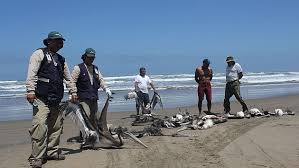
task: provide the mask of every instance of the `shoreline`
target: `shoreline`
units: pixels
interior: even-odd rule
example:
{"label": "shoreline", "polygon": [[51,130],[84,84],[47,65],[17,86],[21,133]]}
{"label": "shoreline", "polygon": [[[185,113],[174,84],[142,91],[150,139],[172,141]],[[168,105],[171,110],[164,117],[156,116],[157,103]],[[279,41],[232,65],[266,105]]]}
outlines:
{"label": "shoreline", "polygon": [[[266,97],[262,98],[255,98],[243,99],[245,102],[245,104],[248,100],[249,102],[254,101],[262,100],[264,99],[287,98],[291,96],[299,96],[299,94],[297,93],[290,93],[292,94],[278,95],[270,95]],[[108,116],[112,116],[122,114],[128,114],[128,113],[132,114],[136,114],[136,112],[134,111],[109,111],[109,107],[108,109]],[[171,110],[183,109],[190,108],[197,108],[197,105],[195,104],[194,105],[190,105],[175,107],[167,108],[163,109],[168,111]],[[30,121],[31,123],[31,119],[15,119],[17,120],[0,121],[0,125],[4,123],[11,123],[25,121]],[[212,100],[212,110],[213,112],[213,107],[214,105],[218,106],[221,104],[224,102],[218,101],[213,102]],[[232,98],[230,100],[231,103],[236,103],[237,101],[234,97],[233,95]],[[161,113],[162,109],[159,107],[154,112],[154,113],[159,112],[157,113]],[[203,109],[207,108],[206,107],[206,101],[204,98],[203,103]],[[101,109],[100,108],[103,108],[100,106],[99,105],[99,113]],[[249,109],[251,106],[247,104]],[[101,101],[103,101],[102,99]],[[156,105],[158,106],[160,105]]]}
{"label": "shoreline", "polygon": [[[28,120],[32,119],[32,107],[28,103],[24,97],[18,97],[16,98],[0,98],[0,105],[1,106],[0,113],[0,121]],[[243,86],[241,88],[241,93],[245,101],[258,98],[269,98],[282,96],[287,95],[295,94],[299,94],[299,83],[295,85],[291,84],[283,86],[276,86],[249,87]],[[192,106],[197,105],[197,93],[195,88],[191,89],[175,90],[162,90],[159,92],[162,98],[164,108],[169,109],[174,109],[180,107],[188,107]],[[123,96],[127,94],[127,91],[116,92],[113,100],[110,104],[109,110],[111,113],[120,112],[126,112],[135,111],[135,100],[125,100]],[[220,102],[222,104],[224,97],[224,88],[214,88],[213,91],[212,101],[216,104]],[[102,108],[104,104],[106,97],[106,93],[100,92],[99,108]],[[203,101],[204,105],[207,101]],[[152,91],[149,95],[152,96]],[[65,94],[65,98],[67,97]]]}
{"label": "shoreline", "polygon": [[[256,165],[270,165],[274,168],[287,167],[294,167],[294,165],[299,165],[299,143],[297,143],[299,138],[299,94],[260,99],[245,100],[249,107],[254,106],[272,111],[276,108],[290,108],[298,113],[294,116],[288,116],[264,118],[258,118],[231,120],[225,123],[217,125],[207,130],[187,130],[180,133],[189,137],[153,136],[144,137],[139,139],[149,146],[148,150],[142,147],[129,140],[125,140],[125,146],[121,149],[79,150],[79,143],[69,143],[65,141],[71,137],[78,136],[79,132],[77,128],[68,119],[64,123],[64,130],[61,139],[60,147],[64,152],[67,158],[63,161],[50,161],[45,164],[45,168],[68,167],[78,168],[85,167],[95,168],[102,167],[120,168],[125,167],[130,167],[134,168],[141,167],[201,167],[221,168],[248,167],[259,167]],[[28,167],[27,159],[31,151],[30,139],[28,131],[31,124],[31,120],[20,120],[18,121],[10,121],[0,122],[0,126],[1,130],[0,135],[0,168],[6,168],[13,167],[24,168]],[[108,112],[107,121],[116,126],[127,127],[130,131],[135,130],[142,130],[144,126],[131,126],[131,122],[135,119],[129,116],[136,112]],[[178,107],[157,112],[157,114],[164,116],[171,116],[179,112]],[[197,106],[181,107],[182,111],[187,111],[192,114],[197,114]],[[222,112],[223,108],[221,102],[217,103],[213,103],[212,110],[215,112]],[[242,107],[235,101],[231,103],[232,114],[239,111]],[[162,129],[163,134],[170,135],[176,132],[177,128],[171,129]],[[280,154],[284,156],[283,158],[289,158],[287,162],[279,158]],[[288,148],[288,143],[293,146]],[[203,111],[207,107],[203,105]],[[269,157],[273,159],[269,163]],[[248,139],[253,139],[253,141],[248,141]],[[256,153],[259,157],[254,157]],[[233,164],[229,161],[233,159]],[[265,151],[265,154],[259,151]]]}

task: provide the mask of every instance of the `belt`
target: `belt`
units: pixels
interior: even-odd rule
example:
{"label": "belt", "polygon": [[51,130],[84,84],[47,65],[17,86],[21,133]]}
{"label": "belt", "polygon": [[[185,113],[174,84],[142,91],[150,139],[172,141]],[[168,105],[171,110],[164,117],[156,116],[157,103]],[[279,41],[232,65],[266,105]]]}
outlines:
{"label": "belt", "polygon": [[50,80],[46,78],[38,78],[38,80],[44,82],[49,83]]}

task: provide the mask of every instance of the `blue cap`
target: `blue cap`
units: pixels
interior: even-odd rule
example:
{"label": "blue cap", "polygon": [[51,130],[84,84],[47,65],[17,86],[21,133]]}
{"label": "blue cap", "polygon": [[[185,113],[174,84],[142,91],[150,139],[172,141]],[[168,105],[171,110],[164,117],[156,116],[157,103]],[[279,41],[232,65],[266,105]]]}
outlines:
{"label": "blue cap", "polygon": [[204,59],[203,61],[204,65],[206,62],[206,64],[210,64],[210,61],[208,59]]}

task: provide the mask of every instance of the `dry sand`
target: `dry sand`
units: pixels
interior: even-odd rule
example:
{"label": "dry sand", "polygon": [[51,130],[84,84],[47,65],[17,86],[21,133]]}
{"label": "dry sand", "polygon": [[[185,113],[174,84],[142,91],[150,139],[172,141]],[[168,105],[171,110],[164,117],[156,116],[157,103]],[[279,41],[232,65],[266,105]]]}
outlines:
{"label": "dry sand", "polygon": [[[62,161],[49,161],[42,167],[47,168],[101,168],[128,167],[132,168],[139,167],[146,168],[179,167],[198,168],[202,167],[217,168],[262,168],[299,168],[299,113],[294,116],[288,116],[265,118],[239,119],[231,120],[207,130],[187,130],[181,133],[190,137],[175,137],[167,136],[145,137],[140,139],[150,147],[146,149],[129,140],[125,140],[125,146],[121,149],[86,150],[80,151],[78,143],[67,143],[66,140],[71,137],[78,135],[78,131],[70,121],[66,121],[64,125],[64,133],[61,139],[61,147],[66,155],[66,160]],[[30,138],[28,133],[28,129],[31,125],[31,121],[17,121],[15,122],[1,122],[0,125],[1,130],[0,135],[0,168],[24,168],[29,167],[27,159],[31,151]],[[270,110],[277,108],[289,108],[295,111],[299,112],[299,95],[292,95],[280,97],[256,100],[247,100],[247,105]],[[130,122],[134,119],[129,117],[133,112],[121,113],[109,113],[108,117],[109,123],[127,127],[131,130],[142,130],[142,126],[134,127],[130,126]],[[158,112],[158,114],[165,115],[171,115],[177,113],[179,109],[168,109],[163,112]],[[213,105],[213,112],[222,112],[222,105],[219,103]],[[170,135],[176,132],[177,129],[163,129],[163,134]],[[240,105],[234,102],[232,105],[232,112],[240,110]],[[190,113],[197,114],[196,107],[185,107]]]}

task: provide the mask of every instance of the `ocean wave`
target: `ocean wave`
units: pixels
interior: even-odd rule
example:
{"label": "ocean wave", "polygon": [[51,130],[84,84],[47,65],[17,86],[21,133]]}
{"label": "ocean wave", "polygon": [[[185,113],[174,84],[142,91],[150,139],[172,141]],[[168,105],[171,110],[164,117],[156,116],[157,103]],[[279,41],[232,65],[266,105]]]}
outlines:
{"label": "ocean wave", "polygon": [[0,81],[0,84],[6,84],[9,83],[7,84],[19,82],[17,81]]}
{"label": "ocean wave", "polygon": [[299,75],[299,72],[288,72],[289,74],[294,75]]}
{"label": "ocean wave", "polygon": [[130,81],[107,81],[105,82],[109,85],[110,84],[116,84],[129,83],[133,83],[133,81],[128,82]]}
{"label": "ocean wave", "polygon": [[6,90],[17,89],[25,88],[25,85],[12,85],[10,86],[0,86],[0,89]]}
{"label": "ocean wave", "polygon": [[188,81],[192,81],[195,79],[193,78],[171,78],[163,79],[159,78],[161,79],[152,79],[153,81],[158,82],[173,82]]}
{"label": "ocean wave", "polygon": [[0,94],[0,98],[10,98],[23,97],[25,96],[25,93],[18,93],[16,94]]}
{"label": "ocean wave", "polygon": [[265,72],[247,72],[243,74],[250,75],[263,75],[267,73]]}
{"label": "ocean wave", "polygon": [[110,86],[110,90],[115,91],[124,91],[128,90],[129,91],[133,91],[134,89],[134,87],[133,86],[129,87],[131,86],[125,87],[116,87],[112,86],[111,88]]}
{"label": "ocean wave", "polygon": [[299,75],[297,76],[293,76],[277,75],[270,76],[264,75],[266,76],[256,77],[251,77],[247,76],[247,77],[245,76],[242,80],[248,83],[274,83],[278,82],[276,83],[287,82],[294,82],[298,81],[299,83]]}
{"label": "ocean wave", "polygon": [[137,76],[118,76],[116,77],[104,77],[105,80],[112,80],[125,79],[133,79]]}
{"label": "ocean wave", "polygon": [[154,79],[155,78],[178,78],[183,77],[181,78],[188,77],[194,77],[194,74],[174,74],[170,75],[153,75],[150,77]]}
{"label": "ocean wave", "polygon": [[224,76],[213,76],[213,80],[217,80],[215,79],[220,80],[225,80],[227,78]]}
{"label": "ocean wave", "polygon": [[[299,83],[299,72],[246,72],[243,77],[241,81],[243,85],[267,85],[271,84],[294,83]],[[150,77],[153,81],[157,89],[163,90],[166,89],[175,89],[194,88],[198,86],[194,80],[194,74],[166,74],[164,75],[160,74],[155,75],[150,75]],[[134,85],[133,80],[136,75],[128,75],[124,76],[105,77],[106,82],[111,90],[117,91],[130,90],[134,89]],[[0,95],[9,96],[9,94],[18,94],[22,93],[22,94],[26,92],[25,81],[12,80],[10,81],[6,80],[4,81],[0,81]],[[225,86],[226,82],[226,78],[224,73],[215,73],[212,82],[213,87],[221,87]],[[67,90],[65,87],[65,93]]]}

